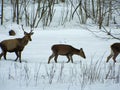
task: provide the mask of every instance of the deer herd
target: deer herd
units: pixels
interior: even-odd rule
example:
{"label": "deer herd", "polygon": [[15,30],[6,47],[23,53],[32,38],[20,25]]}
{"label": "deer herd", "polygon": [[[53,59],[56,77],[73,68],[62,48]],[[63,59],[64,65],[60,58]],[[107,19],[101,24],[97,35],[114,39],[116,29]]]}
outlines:
{"label": "deer herd", "polygon": [[[19,61],[21,64],[21,54],[24,48],[28,43],[30,41],[32,41],[31,36],[33,35],[33,31],[31,28],[31,30],[28,34],[24,29],[22,24],[22,29],[24,33],[24,36],[22,38],[18,38],[12,39],[4,40],[0,42],[0,46],[2,51],[0,55],[0,60],[2,56],[3,56],[6,61],[6,56],[7,52],[15,52],[16,56],[17,56],[15,60],[16,62],[19,57]],[[57,62],[58,55],[62,55],[67,57],[68,60],[67,63],[71,61],[73,64],[73,60],[72,56],[75,55],[73,54],[78,55],[85,59],[86,57],[84,52],[82,48],[78,49],[77,49],[70,45],[62,44],[56,44],[51,47],[52,53],[49,57],[48,60],[48,65],[53,57],[56,64]],[[107,58],[106,62],[107,62],[112,58],[115,64],[116,60],[116,58],[120,52],[120,43],[115,43],[111,45],[110,48],[111,48],[111,52],[110,54]]]}

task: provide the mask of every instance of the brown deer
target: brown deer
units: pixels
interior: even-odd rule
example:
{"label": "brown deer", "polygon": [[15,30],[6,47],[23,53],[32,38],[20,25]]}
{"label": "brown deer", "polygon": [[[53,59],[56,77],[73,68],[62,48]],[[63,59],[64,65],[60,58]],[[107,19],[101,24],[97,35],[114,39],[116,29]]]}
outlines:
{"label": "brown deer", "polygon": [[33,40],[31,39],[31,35],[33,35],[33,31],[32,33],[33,30],[30,31],[30,33],[25,32],[23,28],[23,24],[22,26],[22,30],[24,31],[24,37],[22,38],[17,38],[13,39],[3,40],[4,41],[0,42],[0,46],[2,50],[2,53],[0,55],[0,60],[3,55],[5,60],[6,60],[6,56],[7,52],[15,52],[16,56],[17,56],[15,60],[16,62],[19,57],[20,64],[21,62],[21,53],[26,45],[29,43],[27,42]]}
{"label": "brown deer", "polygon": [[70,59],[73,64],[73,58],[72,57],[74,54],[79,55],[84,58],[86,58],[86,57],[82,48],[80,50],[75,48],[70,45],[60,44],[57,45],[53,45],[51,48],[52,52],[53,52],[51,56],[50,56],[48,60],[48,64],[49,64],[51,59],[54,57],[56,57],[54,59],[57,64],[57,61],[58,55],[63,55],[67,57],[68,59],[67,63],[70,62]]}
{"label": "brown deer", "polygon": [[116,62],[116,58],[120,52],[120,43],[115,43],[111,45],[111,54],[107,57],[107,61],[105,62],[108,62],[113,56],[113,61]]}

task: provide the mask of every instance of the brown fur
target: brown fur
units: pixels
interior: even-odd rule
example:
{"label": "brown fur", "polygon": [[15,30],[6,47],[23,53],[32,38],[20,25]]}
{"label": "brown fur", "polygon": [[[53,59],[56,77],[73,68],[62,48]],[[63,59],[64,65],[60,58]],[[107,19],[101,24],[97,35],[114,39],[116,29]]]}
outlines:
{"label": "brown fur", "polygon": [[120,52],[120,43],[115,43],[111,45],[111,54],[107,57],[107,61],[105,62],[108,62],[113,56],[113,61],[116,62],[116,58]]}
{"label": "brown fur", "polygon": [[15,53],[17,57],[15,60],[16,62],[19,56],[19,60],[21,63],[21,53],[26,45],[27,45],[28,41],[31,41],[31,35],[34,33],[29,32],[31,33],[28,33],[24,32],[25,36],[22,38],[11,39],[5,40],[0,43],[0,46],[2,50],[2,53],[0,55],[0,60],[3,55],[5,60],[6,60],[6,56],[7,52],[15,52]]}
{"label": "brown fur", "polygon": [[67,64],[71,59],[72,64],[73,62],[72,56],[75,55],[73,54],[79,55],[84,58],[86,58],[86,57],[82,48],[79,50],[69,45],[61,44],[57,44],[59,45],[53,45],[51,48],[52,52],[53,52],[51,56],[50,56],[48,60],[48,64],[49,64],[51,59],[54,57],[56,57],[54,59],[57,64],[57,59],[58,55],[63,55],[67,57],[68,59]]}

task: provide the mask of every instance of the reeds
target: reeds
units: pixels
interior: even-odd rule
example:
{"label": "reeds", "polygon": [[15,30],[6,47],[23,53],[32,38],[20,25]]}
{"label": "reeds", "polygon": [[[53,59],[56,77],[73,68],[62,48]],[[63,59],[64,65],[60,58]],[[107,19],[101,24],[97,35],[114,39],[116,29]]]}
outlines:
{"label": "reeds", "polygon": [[[20,86],[32,86],[36,87],[43,84],[48,85],[59,85],[63,84],[68,85],[68,89],[75,85],[78,85],[81,89],[82,90],[88,85],[94,84],[97,83],[105,84],[106,83],[120,83],[120,64],[118,63],[116,63],[116,64],[111,61],[110,63],[106,63],[104,59],[104,55],[97,59],[94,54],[94,56],[88,61],[88,60],[85,61],[81,60],[80,62],[74,63],[63,63],[65,62],[59,63],[49,63],[51,64],[43,63],[24,63],[20,64],[15,62],[9,62],[7,63],[1,62],[0,67],[0,83],[4,82],[5,85],[8,81],[12,83],[17,83],[19,87]],[[4,65],[4,69],[3,67]]]}

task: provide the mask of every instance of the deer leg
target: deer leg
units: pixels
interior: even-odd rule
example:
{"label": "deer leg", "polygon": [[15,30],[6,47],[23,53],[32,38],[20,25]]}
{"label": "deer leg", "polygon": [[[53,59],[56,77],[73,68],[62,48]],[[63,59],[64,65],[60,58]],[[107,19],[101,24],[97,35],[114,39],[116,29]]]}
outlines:
{"label": "deer leg", "polygon": [[106,61],[107,63],[110,59],[111,58],[115,55],[111,54],[107,57],[107,61]]}
{"label": "deer leg", "polygon": [[113,61],[116,62],[116,57],[117,57],[119,53],[115,53],[113,57]]}
{"label": "deer leg", "polygon": [[51,59],[56,55],[52,54],[49,58],[48,60],[48,64],[49,64]]}
{"label": "deer leg", "polygon": [[57,63],[57,61],[58,55],[55,55],[55,59],[54,57],[55,63]]}
{"label": "deer leg", "polygon": [[114,53],[111,49],[111,54],[107,57],[107,61],[105,62],[108,62],[114,55]]}
{"label": "deer leg", "polygon": [[3,51],[0,55],[0,60],[1,58],[4,54],[4,53]]}
{"label": "deer leg", "polygon": [[19,53],[19,60],[21,64],[21,50]]}
{"label": "deer leg", "polygon": [[4,58],[6,61],[6,56],[7,52],[4,52]]}
{"label": "deer leg", "polygon": [[70,59],[73,64],[73,59],[71,55],[70,54]]}
{"label": "deer leg", "polygon": [[67,63],[71,62],[70,61],[70,58],[68,54],[67,56],[68,60]]}
{"label": "deer leg", "polygon": [[17,57],[16,58],[15,60],[16,62],[19,56],[18,52],[16,51],[15,53]]}
{"label": "deer leg", "polygon": [[72,55],[67,55],[68,60],[67,63],[70,62],[70,59],[73,64],[73,60]]}

